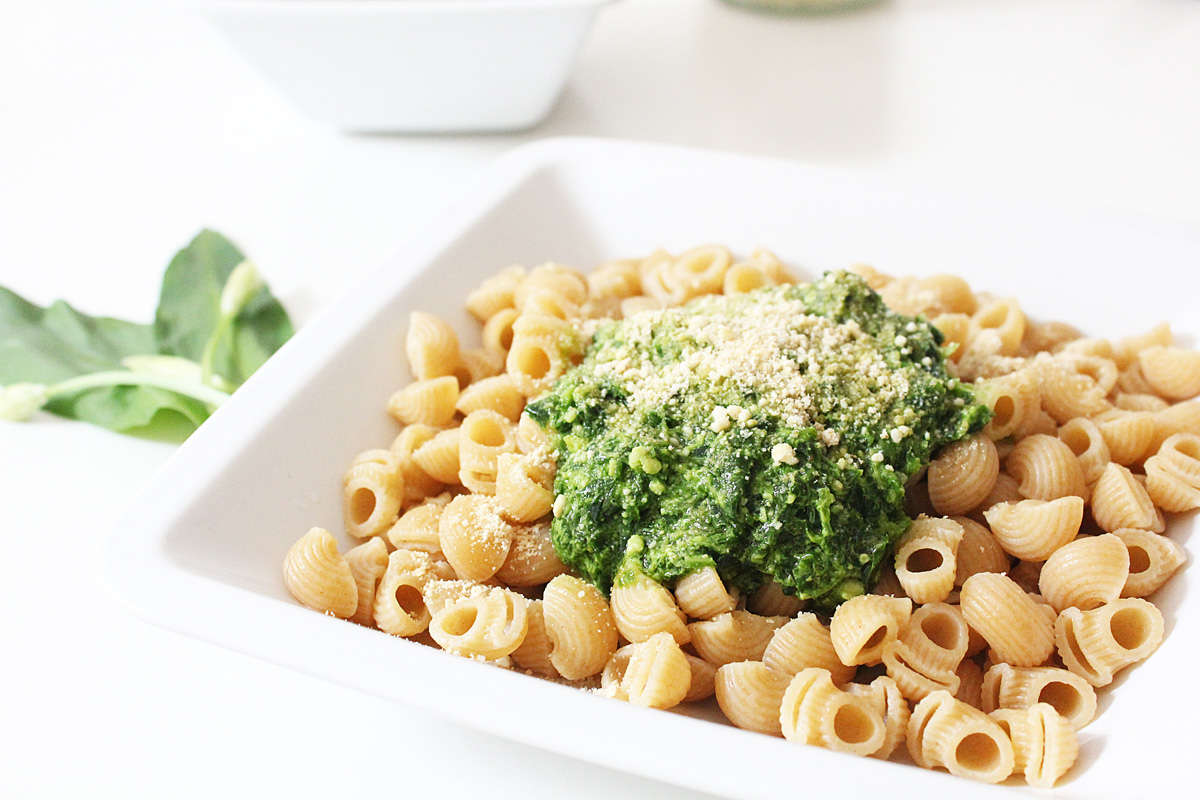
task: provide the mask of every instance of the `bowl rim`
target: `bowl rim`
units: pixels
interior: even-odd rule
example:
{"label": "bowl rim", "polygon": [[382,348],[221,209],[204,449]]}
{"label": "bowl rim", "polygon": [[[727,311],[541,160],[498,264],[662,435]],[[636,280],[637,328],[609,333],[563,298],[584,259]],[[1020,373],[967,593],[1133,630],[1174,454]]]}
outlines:
{"label": "bowl rim", "polygon": [[467,11],[544,10],[579,7],[596,7],[613,3],[618,0],[175,0],[184,6],[199,11],[217,11],[227,13],[284,13],[288,14],[325,13],[361,14],[414,12],[443,13]]}

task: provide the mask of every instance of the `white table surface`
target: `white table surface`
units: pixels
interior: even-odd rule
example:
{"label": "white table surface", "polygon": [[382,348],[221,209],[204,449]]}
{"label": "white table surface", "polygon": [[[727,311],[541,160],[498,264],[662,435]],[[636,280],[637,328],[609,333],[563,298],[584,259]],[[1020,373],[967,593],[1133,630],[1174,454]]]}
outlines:
{"label": "white table surface", "polygon": [[[781,19],[729,9],[712,0],[625,0],[602,11],[562,100],[546,122],[528,133],[483,136],[347,136],[313,123],[284,103],[205,23],[173,4],[154,0],[5,0],[0,6],[0,283],[44,304],[61,296],[88,312],[149,320],[166,261],[202,227],[217,228],[248,251],[301,326],[343,285],[405,245],[483,166],[518,144],[550,136],[579,135],[658,141],[822,163],[909,181],[1110,209],[1200,226],[1200,7],[1198,0],[893,0],[869,11],[820,19]],[[130,616],[105,593],[94,568],[96,542],[173,449],[42,415],[33,424],[0,423],[0,797],[380,797],[418,791],[433,797],[685,797],[691,793],[534,750],[146,625]]]}

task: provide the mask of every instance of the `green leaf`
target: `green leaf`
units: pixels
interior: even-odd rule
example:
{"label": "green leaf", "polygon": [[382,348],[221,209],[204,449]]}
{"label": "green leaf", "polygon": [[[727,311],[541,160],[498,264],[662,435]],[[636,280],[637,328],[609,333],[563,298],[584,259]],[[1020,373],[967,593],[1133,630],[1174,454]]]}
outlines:
{"label": "green leaf", "polygon": [[93,317],[82,313],[60,300],[45,309],[0,286],[0,385],[27,382],[50,384],[86,373],[119,368],[121,360],[127,356],[157,352],[152,326],[103,317]]}
{"label": "green leaf", "polygon": [[53,397],[43,408],[63,417],[89,422],[118,432],[166,441],[182,442],[211,414],[207,405],[199,401],[170,391],[144,386],[114,386],[92,389],[70,395]]}
{"label": "green leaf", "polygon": [[[148,325],[86,315],[61,300],[43,308],[0,286],[0,387],[9,387],[9,418],[24,418],[44,400],[44,410],[121,432],[163,440],[182,441],[239,385],[291,336],[294,330],[285,310],[264,286],[256,290],[257,278],[242,290],[239,300],[254,293],[233,319],[221,313],[220,299],[229,275],[245,258],[234,245],[216,232],[205,230],[173,258],[165,273],[154,324]],[[205,372],[201,362],[211,345],[212,366],[220,377],[202,383]]]}
{"label": "green leaf", "polygon": [[165,273],[154,328],[162,353],[202,361],[211,337],[217,332],[222,333],[213,363],[214,371],[238,386],[251,374],[295,332],[285,310],[266,287],[260,289],[224,332],[219,331],[221,295],[230,274],[245,258],[239,249],[223,236],[210,230],[204,230],[171,261]]}
{"label": "green leaf", "polygon": [[224,237],[210,230],[204,230],[174,256],[164,274],[153,330],[159,343],[158,352],[182,357],[199,362],[220,319],[219,304],[220,296],[228,276],[245,257],[240,250]]}
{"label": "green leaf", "polygon": [[214,366],[217,373],[239,385],[255,371],[294,334],[294,329],[286,310],[264,286],[236,318],[218,350]]}

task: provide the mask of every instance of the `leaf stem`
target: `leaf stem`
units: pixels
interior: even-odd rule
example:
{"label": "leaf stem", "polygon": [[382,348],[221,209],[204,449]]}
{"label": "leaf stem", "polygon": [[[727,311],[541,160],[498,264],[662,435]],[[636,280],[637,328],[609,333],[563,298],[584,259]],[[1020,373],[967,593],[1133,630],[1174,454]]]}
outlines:
{"label": "leaf stem", "polygon": [[201,373],[201,382],[206,386],[212,386],[214,375],[214,364],[217,350],[222,338],[236,316],[223,313],[219,316],[212,333],[206,345],[200,361]]}
{"label": "leaf stem", "polygon": [[203,384],[166,375],[144,372],[137,372],[121,370],[114,370],[88,374],[68,379],[48,387],[46,391],[48,396],[74,393],[89,389],[110,386],[147,386],[169,391],[198,400],[214,407],[219,406],[231,396],[227,393]]}

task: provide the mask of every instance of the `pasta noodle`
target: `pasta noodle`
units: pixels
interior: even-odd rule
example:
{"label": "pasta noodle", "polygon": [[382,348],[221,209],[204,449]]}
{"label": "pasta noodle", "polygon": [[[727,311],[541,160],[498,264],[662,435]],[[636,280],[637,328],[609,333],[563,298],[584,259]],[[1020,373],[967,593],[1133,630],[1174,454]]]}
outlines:
{"label": "pasta noodle", "polygon": [[1026,709],[1040,703],[1048,704],[1077,731],[1092,721],[1097,711],[1096,690],[1078,674],[1058,667],[1015,667],[1002,662],[992,666],[984,676],[981,691],[982,709],[987,712],[1003,709]]}
{"label": "pasta noodle", "polygon": [[666,709],[679,704],[687,696],[691,680],[691,668],[685,654],[670,634],[664,631],[639,642],[618,649],[608,661],[602,674],[602,686],[609,695],[643,707]]}
{"label": "pasta noodle", "polygon": [[1012,775],[1015,763],[1011,740],[997,722],[979,710],[957,700],[947,691],[936,691],[921,700],[913,710],[908,727],[907,742],[910,755],[918,765],[928,768],[945,768],[952,774],[989,783],[998,783]]}
{"label": "pasta noodle", "polygon": [[1001,660],[1016,666],[1037,666],[1046,662],[1055,647],[1054,620],[1041,612],[1037,603],[1009,577],[993,573],[980,573],[969,578],[963,585],[960,598],[961,611],[967,623],[982,635]]}
{"label": "pasta noodle", "polygon": [[737,727],[782,738],[781,706],[792,679],[791,675],[774,670],[758,660],[745,660],[723,664],[716,670],[714,690],[718,705],[727,718]]}
{"label": "pasta noodle", "polygon": [[837,688],[827,670],[816,668],[806,668],[795,675],[790,681],[782,699],[780,715],[782,735],[790,741],[817,746],[858,755],[872,755],[884,745],[886,730],[882,717],[866,699]]}
{"label": "pasta noodle", "polygon": [[1026,500],[1013,503],[1000,503],[983,513],[994,536],[1004,551],[1015,557],[1031,561],[1043,561],[1077,535],[1082,524],[1085,505],[1082,499],[1074,495],[1068,495],[1052,500]]}
{"label": "pasta noodle", "polygon": [[1128,551],[1129,567],[1127,579],[1121,593],[1121,597],[1146,597],[1161,588],[1165,583],[1185,561],[1186,557],[1182,547],[1168,537],[1148,531],[1133,529],[1114,530],[1113,535],[1121,539]]}
{"label": "pasta noodle", "polygon": [[[674,708],[712,698],[728,720],[742,729],[859,755],[888,759],[903,745],[916,765],[995,784],[1016,775],[1035,788],[1051,788],[1068,774],[1080,754],[1078,732],[1096,717],[1115,675],[1151,655],[1164,637],[1163,615],[1149,600],[1187,560],[1184,547],[1164,534],[1171,516],[1200,509],[1200,352],[1177,345],[1168,324],[1114,342],[1087,336],[1066,323],[1030,319],[1016,300],[976,291],[957,275],[893,277],[864,264],[851,267],[894,311],[930,318],[943,335],[947,370],[992,411],[985,426],[938,451],[902,483],[909,525],[886,552],[870,594],[857,579],[841,586],[846,598],[834,610],[787,593],[784,578],[742,582],[715,557],[658,580],[632,567],[603,591],[572,572],[555,549],[572,474],[556,460],[555,443],[525,409],[583,359],[594,331],[603,321],[675,306],[701,296],[740,294],[795,281],[779,258],[763,249],[741,259],[723,245],[607,260],[587,274],[560,262],[510,266],[480,283],[464,302],[478,329],[469,337],[446,317],[418,311],[410,314],[402,346],[413,380],[380,400],[383,412],[398,424],[389,444],[359,451],[342,474],[341,530],[351,541],[343,556],[333,531],[316,525],[290,547],[283,561],[283,585],[302,605],[380,632],[650,708]],[[775,487],[737,486],[736,503],[780,502]],[[620,477],[588,491],[625,491]],[[892,442],[912,432],[897,416]],[[777,465],[800,454],[786,444]],[[608,478],[636,465],[611,463]],[[670,447],[691,446],[682,430]]]}
{"label": "pasta noodle", "polygon": [[969,438],[946,446],[929,465],[927,476],[930,501],[939,514],[947,516],[963,514],[977,507],[992,490],[999,472],[999,456],[995,445],[991,438],[981,433]]}
{"label": "pasta noodle", "polygon": [[1163,621],[1161,613],[1153,604],[1141,598],[1123,598],[1087,611],[1071,608],[1065,609],[1055,622],[1055,634],[1059,653],[1067,668],[1080,675],[1094,686],[1104,686],[1111,682],[1116,672],[1149,656],[1158,647],[1163,635]]}
{"label": "pasta noodle", "polygon": [[897,543],[895,561],[896,576],[909,598],[918,603],[933,603],[945,600],[954,586],[957,571],[956,562],[956,552],[963,535],[963,527],[952,519],[932,518],[922,516],[913,521],[906,532]]}
{"label": "pasta noodle", "polygon": [[312,609],[340,618],[350,618],[358,608],[357,584],[347,560],[338,551],[336,539],[325,529],[314,527],[290,548],[285,558],[283,573],[286,586],[296,599]]}
{"label": "pasta noodle", "polygon": [[1038,585],[1042,596],[1057,612],[1069,607],[1089,610],[1117,599],[1125,587],[1129,574],[1130,559],[1128,549],[1120,538],[1111,534],[1090,537],[1081,537],[1057,549],[1046,561],[1040,573]]}
{"label": "pasta noodle", "polygon": [[843,664],[833,646],[830,631],[815,614],[806,612],[799,615],[775,631],[763,654],[762,661],[768,666],[778,671],[793,675],[806,668],[815,667],[828,671],[836,684],[848,683],[858,670],[852,665]]}

